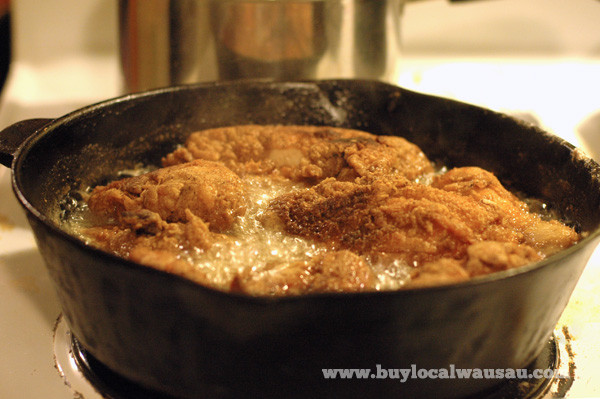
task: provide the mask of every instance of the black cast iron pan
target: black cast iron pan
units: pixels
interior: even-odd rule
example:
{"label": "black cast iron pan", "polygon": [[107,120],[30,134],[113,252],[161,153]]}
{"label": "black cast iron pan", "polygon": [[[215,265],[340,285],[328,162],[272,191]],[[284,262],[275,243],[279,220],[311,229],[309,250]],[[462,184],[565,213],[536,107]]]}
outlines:
{"label": "black cast iron pan", "polygon": [[[523,368],[535,358],[552,332],[597,241],[600,221],[600,167],[562,140],[502,114],[450,100],[423,95],[378,82],[349,80],[312,82],[235,82],[176,87],[126,96],[86,107],[55,120],[24,121],[1,132],[3,164],[12,163],[14,191],[23,205],[57,291],[68,324],[83,347],[106,367],[144,386],[181,398],[206,398],[274,397],[297,398],[338,397],[342,398],[463,397],[491,388],[502,381],[491,379],[410,379],[403,383],[395,379],[330,380],[323,377],[323,368],[424,368]],[[69,198],[76,188],[103,183],[119,170],[141,164],[155,164],[196,129],[249,123],[332,125],[366,130],[372,133],[403,136],[421,146],[430,158],[451,166],[478,165],[493,171],[507,186],[547,201],[582,231],[590,233],[580,244],[536,264],[448,286],[377,293],[327,294],[285,298],[256,298],[219,292],[93,249],[61,229],[60,218],[69,213]],[[30,137],[20,145],[22,133]]]}

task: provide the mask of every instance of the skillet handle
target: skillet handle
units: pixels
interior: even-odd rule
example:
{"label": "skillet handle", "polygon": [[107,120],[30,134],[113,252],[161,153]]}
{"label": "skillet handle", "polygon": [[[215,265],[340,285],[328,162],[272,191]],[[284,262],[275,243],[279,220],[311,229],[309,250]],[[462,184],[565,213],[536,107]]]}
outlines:
{"label": "skillet handle", "polygon": [[30,137],[44,126],[50,123],[53,119],[38,118],[21,121],[9,126],[0,132],[0,163],[5,166],[10,168],[14,155],[18,149],[25,140]]}

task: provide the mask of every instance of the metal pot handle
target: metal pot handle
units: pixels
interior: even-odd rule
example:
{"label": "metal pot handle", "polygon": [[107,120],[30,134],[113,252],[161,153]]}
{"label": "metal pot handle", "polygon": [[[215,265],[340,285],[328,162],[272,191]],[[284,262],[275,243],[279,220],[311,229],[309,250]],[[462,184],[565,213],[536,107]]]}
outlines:
{"label": "metal pot handle", "polygon": [[9,126],[0,132],[0,164],[10,168],[14,157],[14,155],[19,148],[28,138],[32,136],[44,126],[50,123],[54,119],[38,118],[36,119],[30,119],[21,121]]}

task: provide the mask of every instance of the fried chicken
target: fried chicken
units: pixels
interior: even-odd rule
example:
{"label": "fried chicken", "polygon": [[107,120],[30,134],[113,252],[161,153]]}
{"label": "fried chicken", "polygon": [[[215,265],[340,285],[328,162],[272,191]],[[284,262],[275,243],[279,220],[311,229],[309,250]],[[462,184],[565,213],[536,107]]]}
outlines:
{"label": "fried chicken", "polygon": [[527,245],[511,243],[512,242],[482,241],[473,244],[467,248],[467,258],[463,267],[468,272],[471,277],[475,276],[484,275],[525,265],[542,259],[544,257],[532,247]]}
{"label": "fried chicken", "polygon": [[352,250],[360,254],[372,252],[392,253],[410,264],[421,264],[442,258],[465,259],[469,246],[480,241],[493,241],[528,245],[545,255],[551,254],[558,248],[572,244],[578,240],[578,234],[560,223],[543,221],[539,216],[529,213],[526,205],[504,188],[494,175],[479,168],[459,168],[451,171],[435,180],[431,186],[415,183],[402,178],[369,180],[359,179],[353,182],[341,182],[334,179],[327,179],[305,191],[287,194],[272,201],[263,219],[264,223],[275,228],[280,228],[289,233],[331,243],[332,248]]}
{"label": "fried chicken", "polygon": [[510,242],[486,241],[481,241],[468,246],[464,258],[458,259],[444,257],[427,263],[414,269],[411,278],[406,287],[414,288],[454,283],[467,280],[471,278],[522,266],[543,259],[542,255],[529,246]]}
{"label": "fried chicken", "polygon": [[123,221],[127,218],[132,218],[142,225],[147,224],[147,220],[150,215],[148,211],[156,214],[158,219],[170,222],[184,221],[187,209],[207,223],[212,231],[223,231],[230,228],[236,216],[245,214],[244,186],[238,176],[220,163],[201,160],[191,162],[160,169],[138,176],[115,181],[106,186],[99,186],[94,189],[88,201],[89,208],[94,214]]}
{"label": "fried chicken", "polygon": [[356,130],[320,126],[269,126],[247,125],[204,130],[190,135],[184,147],[177,149],[163,159],[163,165],[168,166],[187,162],[197,159],[203,159],[221,162],[239,175],[250,174],[269,174],[294,180],[315,183],[329,177],[334,177],[339,180],[350,181],[357,177],[399,174],[411,180],[433,171],[432,164],[418,147],[402,138],[390,136],[379,136]]}
{"label": "fried chicken", "polygon": [[212,285],[205,273],[184,258],[185,252],[206,251],[216,242],[224,242],[228,237],[218,233],[230,229],[236,217],[244,215],[246,208],[243,184],[237,175],[219,163],[201,160],[160,169],[138,176],[115,181],[106,186],[98,186],[92,192],[88,200],[89,209],[97,219],[105,221],[104,225],[88,228],[83,232],[96,246],[134,261],[177,274],[205,284]]}
{"label": "fried chicken", "polygon": [[438,260],[426,263],[419,267],[415,268],[411,274],[411,278],[403,288],[416,288],[436,286],[455,283],[468,280],[470,278],[469,274],[464,268],[461,261],[451,258],[440,258]]}
{"label": "fried chicken", "polygon": [[373,290],[375,285],[376,279],[372,270],[363,258],[352,252],[344,251],[332,251],[305,261],[300,261],[289,264],[285,263],[274,265],[262,271],[256,271],[249,269],[238,275],[232,285],[232,290],[252,295],[274,295],[278,296],[328,292],[353,292]]}
{"label": "fried chicken", "polygon": [[[465,198],[475,199],[478,203],[493,210],[504,223],[502,225],[515,230],[517,234],[517,242],[525,244],[530,246],[545,256],[547,256],[573,245],[580,237],[575,231],[556,220],[545,221],[540,217],[530,213],[526,204],[505,188],[493,174],[480,168],[472,167],[464,167],[451,170],[433,180],[432,187],[438,188],[445,191],[459,194]],[[484,239],[491,240],[508,241],[502,238],[507,234],[496,225],[492,225],[488,230]]]}
{"label": "fried chicken", "polygon": [[182,255],[187,251],[192,252],[200,250],[204,251],[210,248],[215,241],[223,241],[226,237],[209,231],[208,225],[190,211],[186,209],[184,221],[170,223],[158,218],[153,218],[155,222],[151,231],[139,230],[137,224],[123,223],[119,225],[109,225],[86,228],[83,232],[94,245],[104,250],[142,264],[185,277],[202,284],[209,285],[215,285],[202,270],[196,267]]}
{"label": "fried chicken", "polygon": [[[185,145],[164,157],[163,168],[138,176],[119,180],[93,190],[87,202],[97,224],[82,231],[95,246],[133,261],[185,277],[206,286],[248,294],[281,296],[325,292],[353,292],[387,289],[382,274],[398,276],[393,286],[414,288],[453,283],[538,261],[577,242],[580,234],[556,220],[545,220],[529,211],[528,206],[505,188],[493,174],[477,167],[456,168],[435,176],[432,164],[418,147],[400,137],[382,136],[342,128],[307,126],[264,126],[248,125],[205,130],[191,135]],[[257,240],[244,240],[238,234],[260,234],[269,232]],[[273,249],[271,239],[282,235],[288,241],[282,240],[279,249]],[[261,191],[266,181],[274,183],[269,192],[257,191],[257,175]],[[258,247],[268,241],[267,252],[258,254]],[[289,246],[296,252],[277,252]]]}

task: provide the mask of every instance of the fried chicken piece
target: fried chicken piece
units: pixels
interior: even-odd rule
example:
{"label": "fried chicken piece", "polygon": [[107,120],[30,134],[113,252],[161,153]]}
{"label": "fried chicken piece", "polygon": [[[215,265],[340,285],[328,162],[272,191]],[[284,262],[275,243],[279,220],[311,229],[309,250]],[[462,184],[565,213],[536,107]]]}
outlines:
{"label": "fried chicken piece", "polygon": [[181,253],[181,249],[187,249],[208,250],[215,240],[222,240],[222,234],[210,232],[207,224],[188,210],[184,221],[171,223],[162,220],[155,225],[151,233],[134,229],[127,225],[113,225],[97,226],[84,229],[83,233],[92,240],[94,244],[108,251],[127,257],[135,247],[143,247],[155,250],[173,251],[175,253]]}
{"label": "fried chicken piece", "polygon": [[160,169],[138,176],[115,181],[106,186],[99,186],[94,189],[88,201],[89,208],[95,214],[114,219],[121,220],[137,216],[140,226],[148,223],[142,219],[149,215],[139,212],[145,210],[156,213],[162,221],[174,222],[186,220],[186,210],[188,210],[209,224],[212,231],[224,231],[230,228],[236,216],[242,216],[245,212],[244,186],[237,175],[219,163],[201,160]]}
{"label": "fried chicken piece", "polygon": [[435,261],[429,262],[421,266],[416,268],[412,274],[410,281],[406,284],[404,288],[415,288],[436,286],[455,283],[468,280],[470,277],[468,272],[462,267],[462,262],[451,258],[442,258]]}
{"label": "fried chicken piece", "polygon": [[185,251],[208,250],[216,239],[222,240],[222,236],[210,231],[209,227],[217,231],[225,230],[231,226],[235,217],[245,212],[243,185],[236,175],[218,163],[200,160],[189,163],[161,169],[142,175],[116,181],[106,186],[95,187],[88,201],[89,209],[100,219],[106,221],[106,225],[84,229],[83,234],[90,239],[92,244],[102,249],[138,263],[185,277],[200,284],[214,285],[208,275],[183,257]]}
{"label": "fried chicken piece", "polygon": [[363,258],[349,251],[331,251],[305,261],[300,261],[275,265],[262,271],[247,270],[237,276],[232,285],[232,290],[252,295],[273,295],[277,296],[296,295],[311,293],[334,292],[355,292],[373,290],[375,285],[375,276],[372,270]]}
{"label": "fried chicken piece", "polygon": [[422,175],[433,171],[432,164],[418,147],[402,138],[390,136],[378,136],[361,131],[341,128],[312,126],[269,126],[248,125],[210,129],[194,133],[188,139],[184,147],[177,149],[163,159],[163,166],[173,165],[197,159],[203,159],[221,162],[239,175],[250,174],[270,174],[298,181],[317,182],[329,177],[349,181],[361,176],[380,176],[390,174],[400,174],[412,180]]}
{"label": "fried chicken piece", "polygon": [[542,259],[542,255],[528,245],[494,241],[480,241],[467,247],[466,257],[462,259],[443,258],[427,263],[414,269],[411,278],[406,287],[413,288],[449,284],[467,280],[474,277],[519,267]]}
{"label": "fried chicken piece", "polygon": [[[219,234],[210,232],[207,224],[187,209],[185,213],[185,221],[172,223],[161,220],[157,214],[149,215],[150,211],[144,211],[148,220],[154,221],[151,233],[136,229],[137,224],[131,224],[100,226],[88,228],[83,231],[84,235],[90,239],[92,244],[99,248],[136,262],[185,277],[202,284],[211,285],[211,281],[205,273],[188,261],[182,258],[184,251],[208,250],[215,240],[225,239]],[[131,215],[130,220],[136,220]]]}
{"label": "fried chicken piece", "polygon": [[570,228],[555,220],[542,221],[541,219],[537,219],[536,221],[527,225],[522,225],[525,242],[526,243],[547,256],[554,254],[573,245],[580,239],[580,235]]}
{"label": "fried chicken piece", "polygon": [[[331,243],[336,248],[349,249],[359,253],[380,252],[397,254],[399,258],[410,264],[421,264],[445,257],[457,259],[465,258],[469,246],[476,242],[489,240],[519,244],[529,244],[539,251],[578,241],[578,234],[571,229],[558,223],[546,222],[536,215],[528,213],[526,205],[504,189],[493,175],[478,168],[449,172],[450,176],[430,186],[411,182],[405,179],[358,180],[354,182],[340,182],[330,178],[305,191],[284,195],[273,200],[263,220],[268,225],[285,230],[289,233]],[[531,233],[539,230],[552,232],[548,235]],[[445,181],[457,182],[460,190]]]}
{"label": "fried chicken piece", "polygon": [[[506,189],[492,173],[476,167],[464,167],[451,170],[433,180],[432,186],[449,192],[453,192],[469,198],[473,198],[488,207],[493,208],[500,218],[510,221],[510,225],[520,234],[519,242],[526,244],[547,256],[573,245],[580,237],[575,231],[556,220],[546,221],[536,215],[530,214],[527,205]],[[496,233],[491,225],[487,238],[493,240]]]}
{"label": "fried chicken piece", "polygon": [[467,248],[467,259],[463,267],[469,274],[472,277],[510,269],[522,266],[542,259],[542,255],[533,248],[527,245],[507,242],[488,241],[484,241],[473,244]]}
{"label": "fried chicken piece", "polygon": [[331,243],[335,247],[353,250],[359,253],[374,252],[394,253],[408,263],[428,261],[445,255],[458,258],[475,238],[476,234],[495,221],[495,215],[472,200],[465,209],[461,206],[468,202],[458,195],[400,179],[378,181],[371,184],[360,182],[341,182],[329,179],[305,191],[282,196],[272,201],[263,219],[270,226],[283,229],[289,233]]}
{"label": "fried chicken piece", "polygon": [[[477,276],[521,266],[541,259],[575,243],[580,238],[576,232],[557,221],[547,221],[529,212],[527,205],[503,187],[493,174],[477,167],[456,168],[433,178],[430,185],[419,184],[417,179],[433,171],[432,164],[417,146],[399,137],[383,136],[342,128],[306,126],[249,126],[210,129],[192,134],[184,146],[163,158],[164,168],[139,176],[123,179],[95,189],[88,200],[89,208],[104,225],[87,229],[83,232],[98,247],[144,265],[179,275],[210,287],[253,295],[295,295],[324,292],[351,292],[375,290],[380,284],[370,263],[375,259],[393,260],[372,267],[395,265],[401,272],[398,284],[404,284],[403,276],[412,275],[405,287],[421,287],[458,282]],[[246,189],[241,179],[249,175],[261,175],[270,180],[292,182],[297,191],[279,196],[270,202],[266,211],[257,212],[264,227],[311,239],[330,250],[305,260],[289,261],[253,268],[215,266],[212,257],[202,266],[194,265],[192,260],[199,252],[222,259],[240,243],[223,233],[235,235],[234,220],[246,213]]]}
{"label": "fried chicken piece", "polygon": [[207,286],[214,286],[212,279],[201,269],[195,266],[191,263],[182,259],[170,251],[151,249],[141,246],[135,246],[130,253],[129,259],[133,261],[152,268],[183,277],[200,284]]}

